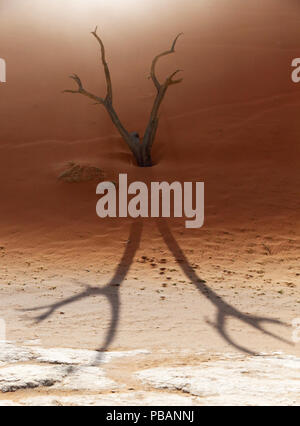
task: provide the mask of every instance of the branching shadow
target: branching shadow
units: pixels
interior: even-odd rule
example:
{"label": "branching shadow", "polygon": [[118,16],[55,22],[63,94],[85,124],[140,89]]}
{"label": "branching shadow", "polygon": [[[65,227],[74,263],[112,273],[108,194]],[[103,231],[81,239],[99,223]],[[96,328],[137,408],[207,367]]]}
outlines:
{"label": "branching shadow", "polygon": [[278,320],[264,317],[260,317],[242,313],[226,302],[206,284],[204,280],[200,279],[194,270],[171,232],[169,227],[165,221],[158,220],[157,224],[163,239],[170,251],[177,260],[181,260],[178,263],[183,272],[190,281],[196,286],[200,293],[204,296],[216,307],[217,311],[215,322],[206,322],[215,328],[225,341],[240,351],[253,356],[257,356],[258,354],[235,342],[233,340],[229,335],[226,326],[227,320],[231,318],[235,318],[249,326],[261,332],[265,335],[270,336],[278,340],[287,344],[292,345],[292,343],[285,339],[265,329],[263,324],[281,325],[287,327],[288,325]]}
{"label": "branching shadow", "polygon": [[[289,345],[293,344],[285,339],[267,330],[263,324],[270,324],[288,327],[289,326],[279,320],[265,317],[260,317],[242,313],[225,301],[206,284],[206,282],[199,277],[189,262],[165,221],[158,220],[157,225],[164,241],[185,275],[196,287],[202,295],[208,299],[216,308],[217,312],[215,322],[211,322],[207,321],[207,323],[214,327],[223,339],[233,347],[244,353],[257,356],[258,354],[235,342],[230,336],[226,327],[228,319],[234,318],[266,335],[274,338]],[[129,238],[126,248],[113,277],[107,285],[101,288],[97,287],[87,286],[85,290],[77,295],[56,303],[38,307],[31,309],[23,309],[22,312],[31,312],[46,311],[35,318],[35,323],[41,323],[52,315],[59,309],[65,306],[93,296],[102,296],[107,298],[111,308],[111,321],[103,343],[98,349],[98,354],[92,365],[96,365],[100,363],[104,352],[106,351],[114,339],[116,334],[120,315],[120,287],[125,279],[133,262],[140,245],[143,226],[141,222],[132,224]]]}
{"label": "branching shadow", "polygon": [[111,308],[111,321],[103,343],[97,350],[99,354],[92,365],[94,365],[100,362],[102,354],[106,351],[114,339],[118,326],[120,314],[120,288],[127,275],[132,264],[137,251],[139,249],[143,227],[141,222],[132,224],[128,241],[122,258],[117,267],[113,277],[107,285],[103,287],[98,287],[86,286],[86,290],[74,296],[59,302],[53,304],[37,307],[30,309],[23,309],[22,312],[32,312],[45,311],[45,312],[35,317],[35,324],[41,323],[54,314],[58,310],[65,306],[93,296],[102,296],[107,298]]}

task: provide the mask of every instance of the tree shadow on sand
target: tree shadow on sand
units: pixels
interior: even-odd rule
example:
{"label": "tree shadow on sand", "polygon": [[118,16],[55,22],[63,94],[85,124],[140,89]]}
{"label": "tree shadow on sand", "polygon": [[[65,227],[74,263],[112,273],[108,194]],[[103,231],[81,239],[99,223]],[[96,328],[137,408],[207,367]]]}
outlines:
{"label": "tree shadow on sand", "polygon": [[[215,323],[207,321],[219,334],[223,339],[233,347],[244,353],[249,355],[258,356],[259,354],[248,349],[233,341],[228,332],[226,327],[228,319],[234,318],[268,336],[270,336],[280,341],[291,345],[291,342],[265,329],[263,324],[281,325],[286,327],[288,325],[276,319],[255,316],[243,313],[226,302],[205,283],[195,272],[175,238],[166,222],[162,220],[158,220],[157,225],[162,237],[170,251],[173,255],[186,277],[194,284],[201,294],[213,304],[217,310]],[[140,245],[143,227],[141,222],[132,224],[128,241],[122,258],[116,269],[114,276],[106,286],[100,288],[98,287],[86,286],[85,290],[77,295],[66,299],[60,302],[31,309],[24,309],[23,312],[34,312],[44,310],[46,311],[35,318],[35,324],[40,323],[47,319],[56,311],[64,306],[71,304],[92,296],[102,296],[107,298],[111,308],[111,320],[110,325],[103,343],[97,350],[98,354],[92,365],[97,365],[101,362],[103,354],[107,350],[114,339],[118,328],[120,312],[120,287],[125,279],[133,262]]]}
{"label": "tree shadow on sand", "polygon": [[189,280],[194,284],[201,294],[205,297],[215,306],[217,311],[215,322],[206,321],[213,327],[214,327],[223,339],[232,346],[242,352],[254,356],[258,356],[259,354],[244,347],[233,341],[226,328],[227,319],[234,318],[247,325],[259,331],[265,335],[276,339],[287,344],[292,345],[292,343],[285,339],[265,329],[263,324],[270,324],[288,327],[288,325],[279,320],[265,317],[261,317],[243,313],[229,304],[225,301],[207,285],[205,281],[200,278],[192,267],[184,253],[172,233],[169,227],[165,221],[158,220],[157,225],[164,240],[167,246],[179,265],[182,271]]}
{"label": "tree shadow on sand", "polygon": [[133,223],[131,227],[130,233],[123,256],[119,263],[111,280],[103,287],[99,287],[85,286],[85,290],[77,295],[53,304],[38,307],[31,309],[21,310],[24,312],[33,312],[45,310],[45,313],[42,314],[35,317],[35,324],[38,324],[44,321],[58,310],[65,306],[93,296],[101,296],[106,297],[110,305],[111,311],[111,319],[109,328],[106,333],[104,341],[101,347],[97,349],[98,354],[96,359],[94,360],[93,365],[100,363],[104,352],[108,349],[116,334],[118,326],[120,314],[120,288],[127,275],[132,264],[137,251],[139,249],[143,227],[141,222],[137,223]]}

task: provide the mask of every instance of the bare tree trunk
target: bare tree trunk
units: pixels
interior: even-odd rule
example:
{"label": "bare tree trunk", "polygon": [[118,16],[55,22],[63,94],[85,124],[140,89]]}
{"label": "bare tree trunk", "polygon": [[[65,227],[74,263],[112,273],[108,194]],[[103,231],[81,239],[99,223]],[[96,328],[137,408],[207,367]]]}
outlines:
{"label": "bare tree trunk", "polygon": [[99,43],[101,50],[101,58],[105,73],[107,88],[107,94],[105,98],[97,96],[85,90],[80,78],[75,74],[70,77],[78,84],[78,90],[65,90],[64,93],[72,93],[81,94],[95,101],[96,105],[103,105],[106,109],[112,121],[119,133],[130,149],[139,167],[150,167],[153,165],[152,158],[152,148],[156,137],[159,120],[159,111],[163,100],[167,92],[169,86],[180,83],[183,79],[174,80],[174,77],[181,71],[178,70],[168,77],[162,85],[156,75],[156,64],[161,57],[174,53],[177,41],[181,34],[176,37],[172,45],[171,49],[156,56],[153,60],[151,68],[151,78],[157,90],[157,93],[146,130],[142,140],[137,132],[129,133],[122,124],[113,106],[113,95],[111,77],[108,65],[106,59],[105,47],[100,37],[97,35],[97,28],[92,33]]}

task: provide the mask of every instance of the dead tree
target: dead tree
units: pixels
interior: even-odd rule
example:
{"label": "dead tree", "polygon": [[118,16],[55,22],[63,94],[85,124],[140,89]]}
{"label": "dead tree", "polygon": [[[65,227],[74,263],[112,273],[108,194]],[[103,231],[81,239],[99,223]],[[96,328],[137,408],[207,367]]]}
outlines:
{"label": "dead tree", "polygon": [[156,67],[160,58],[174,53],[177,42],[182,33],[177,36],[172,44],[171,49],[160,54],[155,57],[152,62],[150,77],[156,87],[157,93],[146,130],[142,139],[137,132],[128,132],[120,120],[118,115],[113,106],[113,92],[110,71],[106,59],[106,55],[104,43],[97,33],[97,26],[95,30],[92,34],[97,40],[101,49],[101,58],[105,73],[107,89],[107,93],[105,98],[100,97],[93,94],[84,89],[81,79],[75,74],[70,77],[77,83],[78,90],[65,90],[64,93],[70,93],[81,94],[93,100],[97,104],[103,105],[106,109],[113,123],[135,157],[138,166],[143,167],[151,167],[153,164],[151,154],[156,135],[159,122],[159,113],[160,107],[170,85],[179,84],[184,79],[175,79],[175,76],[182,70],[178,70],[173,73],[161,84],[156,74]]}

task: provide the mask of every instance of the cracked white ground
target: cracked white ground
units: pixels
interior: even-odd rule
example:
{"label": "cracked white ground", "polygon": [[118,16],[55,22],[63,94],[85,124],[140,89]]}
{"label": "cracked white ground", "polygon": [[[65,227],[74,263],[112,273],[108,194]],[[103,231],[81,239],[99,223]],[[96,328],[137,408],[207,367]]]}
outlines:
{"label": "cracked white ground", "polygon": [[[40,405],[188,405],[298,405],[300,401],[300,358],[279,353],[264,354],[254,357],[235,354],[218,354],[190,353],[186,350],[179,353],[162,351],[154,353],[144,350],[121,352],[106,352],[99,358],[99,352],[58,348],[47,349],[36,346],[34,341],[25,346],[17,346],[10,343],[2,344],[0,352],[0,406],[15,405],[33,406]],[[187,364],[192,355],[193,361],[191,365]],[[165,366],[167,361],[175,366]],[[119,368],[123,373],[118,376]],[[148,365],[152,368],[142,368]]]}

